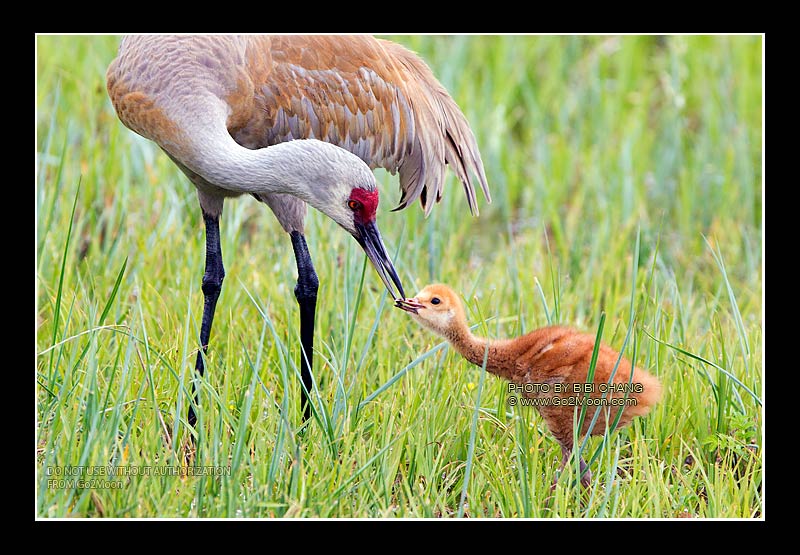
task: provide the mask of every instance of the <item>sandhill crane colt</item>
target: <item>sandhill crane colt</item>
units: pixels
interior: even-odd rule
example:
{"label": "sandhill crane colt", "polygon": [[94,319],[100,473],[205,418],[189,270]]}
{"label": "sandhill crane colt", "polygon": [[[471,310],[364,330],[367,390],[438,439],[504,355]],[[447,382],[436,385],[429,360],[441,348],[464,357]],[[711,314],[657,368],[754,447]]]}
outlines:
{"label": "sandhill crane colt", "polygon": [[[634,417],[646,415],[661,396],[662,387],[657,377],[635,366],[616,351],[603,343],[599,346],[592,384],[586,387],[596,339],[593,334],[581,333],[568,327],[552,326],[537,329],[517,338],[493,340],[474,336],[467,324],[463,306],[457,294],[445,284],[433,284],[426,287],[413,298],[396,300],[396,306],[410,313],[419,324],[444,338],[468,361],[477,366],[486,365],[486,370],[515,384],[509,391],[521,391],[537,409],[563,450],[559,473],[565,466],[574,448],[574,409],[582,403],[590,407],[579,434],[603,435],[608,425],[616,420],[618,428],[628,425]],[[585,461],[579,456],[582,485],[588,487],[591,481],[591,473]],[[597,421],[591,424],[598,410]]]}
{"label": "sandhill crane colt", "polygon": [[[219,220],[225,198],[248,194],[267,204],[291,239],[298,271],[295,293],[300,311],[302,402],[304,421],[309,419],[314,326],[318,279],[303,235],[307,203],[329,216],[359,242],[393,299],[405,297],[400,280],[384,246],[375,221],[379,195],[372,169],[382,167],[399,175],[401,194],[398,210],[419,199],[426,214],[441,197],[446,163],[463,183],[471,213],[478,213],[472,174],[476,175],[487,201],[491,201],[479,150],[466,118],[424,62],[412,52],[395,43],[364,36],[130,36],[124,38],[107,72],[107,90],[119,117],[128,128],[157,143],[196,186],[206,228],[206,264],[202,284],[204,307],[195,370],[202,376],[214,313],[225,273],[220,249]],[[197,419],[192,405],[187,418],[192,427]],[[192,379],[195,404],[199,403]]]}

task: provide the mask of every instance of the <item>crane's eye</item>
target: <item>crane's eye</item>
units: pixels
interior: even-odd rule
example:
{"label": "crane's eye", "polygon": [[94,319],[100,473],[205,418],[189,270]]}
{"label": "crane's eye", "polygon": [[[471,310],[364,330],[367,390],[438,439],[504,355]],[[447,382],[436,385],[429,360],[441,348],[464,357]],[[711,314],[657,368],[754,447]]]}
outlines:
{"label": "crane's eye", "polygon": [[431,304],[436,305],[440,304],[441,301],[440,300],[438,297],[433,297],[431,300]]}
{"label": "crane's eye", "polygon": [[348,206],[351,210],[355,211],[359,211],[363,208],[363,204],[360,202],[352,199],[348,201]]}

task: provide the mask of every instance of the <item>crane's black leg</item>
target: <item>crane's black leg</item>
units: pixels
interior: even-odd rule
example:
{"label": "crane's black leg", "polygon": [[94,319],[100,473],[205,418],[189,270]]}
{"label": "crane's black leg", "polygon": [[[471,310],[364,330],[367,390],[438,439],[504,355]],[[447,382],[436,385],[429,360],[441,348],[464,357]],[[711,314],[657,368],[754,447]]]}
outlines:
{"label": "crane's black leg", "polygon": [[294,292],[300,309],[300,332],[302,349],[301,358],[301,376],[305,389],[301,394],[301,404],[304,422],[311,418],[311,408],[309,398],[306,392],[310,393],[312,389],[312,382],[311,371],[313,359],[313,347],[316,301],[319,282],[307,246],[304,235],[297,231],[291,231],[291,238],[298,271],[298,279]]}
{"label": "crane's black leg", "polygon": [[[210,334],[217,302],[225,275],[222,257],[219,232],[219,216],[210,216],[204,212],[203,216],[206,230],[206,262],[205,271],[202,282],[202,289],[204,296],[204,307],[200,335],[200,342],[203,352],[198,352],[196,360],[195,369],[202,377],[204,373],[204,367],[203,354],[207,352]],[[195,408],[190,404],[188,415],[188,423],[194,427],[196,420]],[[196,404],[200,403],[193,378],[192,383],[192,395]]]}

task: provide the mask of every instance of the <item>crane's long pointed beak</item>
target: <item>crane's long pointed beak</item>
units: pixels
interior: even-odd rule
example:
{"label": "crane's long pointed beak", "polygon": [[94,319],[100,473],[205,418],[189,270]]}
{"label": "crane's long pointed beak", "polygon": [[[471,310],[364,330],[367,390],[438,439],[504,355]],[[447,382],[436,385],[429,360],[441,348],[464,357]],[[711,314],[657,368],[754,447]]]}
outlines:
{"label": "crane's long pointed beak", "polygon": [[[404,290],[392,262],[387,253],[375,221],[364,224],[354,224],[361,237],[356,237],[394,300],[405,298]],[[392,283],[393,282],[399,292],[399,297],[395,293]]]}

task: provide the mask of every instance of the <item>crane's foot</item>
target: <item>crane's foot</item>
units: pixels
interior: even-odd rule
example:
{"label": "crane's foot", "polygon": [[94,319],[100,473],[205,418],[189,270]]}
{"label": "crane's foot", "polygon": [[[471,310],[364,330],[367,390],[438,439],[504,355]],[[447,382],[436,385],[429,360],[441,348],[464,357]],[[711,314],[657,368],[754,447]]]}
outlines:
{"label": "crane's foot", "polygon": [[196,442],[193,435],[190,434],[189,439],[184,446],[184,458],[186,466],[193,466],[195,462],[196,453],[197,449]]}

